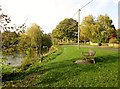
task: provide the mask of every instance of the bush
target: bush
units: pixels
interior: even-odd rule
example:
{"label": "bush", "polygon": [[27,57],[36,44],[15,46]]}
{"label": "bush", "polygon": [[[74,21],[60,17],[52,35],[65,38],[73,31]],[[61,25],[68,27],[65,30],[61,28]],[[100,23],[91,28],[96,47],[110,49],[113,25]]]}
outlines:
{"label": "bush", "polygon": [[109,43],[117,43],[117,39],[115,38],[111,38],[109,41]]}
{"label": "bush", "polygon": [[14,72],[14,70],[12,66],[8,65],[2,64],[2,75],[5,76],[3,75],[8,75]]}
{"label": "bush", "polygon": [[49,50],[50,52],[58,50],[56,47],[52,46],[51,46]]}
{"label": "bush", "polygon": [[29,55],[22,59],[21,68],[23,70],[27,70],[25,69],[29,68],[29,66],[33,65],[38,62],[39,62],[41,58],[37,55],[34,54],[34,55],[29,56]]}
{"label": "bush", "polygon": [[2,57],[1,59],[0,57],[0,61],[4,62],[4,61],[8,60],[7,57]]}

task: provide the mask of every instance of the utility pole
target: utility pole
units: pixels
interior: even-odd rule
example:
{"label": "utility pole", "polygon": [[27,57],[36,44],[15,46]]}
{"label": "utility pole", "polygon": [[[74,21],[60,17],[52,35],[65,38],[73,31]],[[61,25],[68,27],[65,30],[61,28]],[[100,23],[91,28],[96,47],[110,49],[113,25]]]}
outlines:
{"label": "utility pole", "polygon": [[80,38],[80,9],[78,9],[78,48],[80,48],[80,42],[79,44]]}
{"label": "utility pole", "polygon": [[78,10],[78,48],[80,48],[80,41],[79,43],[80,39],[80,11],[89,4],[94,0],[92,0],[90,1],[82,7],[79,9]]}

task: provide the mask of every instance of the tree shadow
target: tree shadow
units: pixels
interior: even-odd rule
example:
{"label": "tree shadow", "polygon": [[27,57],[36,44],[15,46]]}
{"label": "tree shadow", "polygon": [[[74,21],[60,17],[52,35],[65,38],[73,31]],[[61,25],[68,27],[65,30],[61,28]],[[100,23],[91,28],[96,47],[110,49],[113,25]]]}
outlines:
{"label": "tree shadow", "polygon": [[[40,66],[39,67],[33,68],[28,71],[24,70],[25,71],[16,72],[10,73],[12,74],[7,74],[3,76],[2,75],[2,80],[3,82],[7,81],[11,81],[12,79],[12,81],[17,80],[21,80],[25,78],[27,76],[28,76],[33,73],[38,73],[39,72],[39,74],[41,74],[45,72],[46,71],[48,70],[46,69],[42,70]],[[39,71],[38,71],[38,70],[39,70]]]}
{"label": "tree shadow", "polygon": [[[65,60],[67,61],[56,63],[51,63],[52,67],[48,68],[50,72],[47,73],[47,75],[51,75],[52,76],[48,77],[47,76],[41,79],[42,80],[32,86],[36,86],[41,84],[44,85],[48,85],[49,86],[53,84],[54,83],[65,80],[69,77],[70,78],[72,78],[74,76],[82,75],[79,73],[84,72],[90,71],[90,69],[95,70],[95,67],[91,65],[89,67],[89,63],[88,65],[78,65],[74,63],[72,62],[74,61],[69,60]],[[65,76],[65,74],[69,74],[69,76]]]}
{"label": "tree shadow", "polygon": [[[67,77],[63,75],[65,74],[69,74],[69,77],[73,78],[72,77],[74,76],[81,75],[81,72],[95,71],[99,71],[98,68],[99,65],[96,65],[99,63],[103,63],[103,65],[108,63],[114,63],[118,61],[118,57],[113,55],[105,55],[103,56],[96,56],[96,64],[85,64],[85,65],[78,64],[72,63],[74,62],[72,61],[76,59],[70,60],[67,60],[62,62],[56,63],[51,63],[52,67],[49,68],[49,71],[52,71],[50,72],[46,75],[50,75],[52,74],[51,78],[47,77],[40,79],[42,80],[34,85],[35,86],[36,86],[40,84],[46,85],[50,86],[49,85],[54,83],[57,82],[64,80],[66,80]],[[50,70],[55,70],[53,71]],[[61,71],[62,69],[62,73]]]}
{"label": "tree shadow", "polygon": [[39,75],[45,74],[46,77],[39,79],[41,80],[35,83],[30,85],[31,86],[37,86],[43,84],[41,85],[46,85],[50,86],[49,85],[54,83],[57,82],[64,80],[68,77],[63,75],[68,74],[70,75],[68,76],[72,78],[74,76],[81,75],[82,72],[95,71],[97,71],[97,66],[98,66],[97,64],[100,63],[114,63],[118,61],[118,56],[110,55],[104,55],[102,56],[96,56],[95,59],[96,60],[96,64],[84,64],[86,65],[81,64],[83,65],[79,64],[76,64],[72,61],[74,61],[78,58],[74,59],[61,61],[57,62],[53,62],[45,65],[44,66],[40,66],[32,68],[31,67],[29,71],[25,71],[21,72],[8,75],[3,78],[3,82],[6,81],[10,81],[21,80],[33,73],[37,73]]}
{"label": "tree shadow", "polygon": [[105,55],[103,56],[96,56],[95,59],[96,63],[101,63],[99,62],[106,63],[113,63],[118,61],[118,56],[110,55]]}

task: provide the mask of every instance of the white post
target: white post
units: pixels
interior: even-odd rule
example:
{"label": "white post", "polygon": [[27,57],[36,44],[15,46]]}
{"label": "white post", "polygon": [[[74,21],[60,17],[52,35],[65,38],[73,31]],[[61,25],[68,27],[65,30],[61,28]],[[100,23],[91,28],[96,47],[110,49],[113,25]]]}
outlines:
{"label": "white post", "polygon": [[80,38],[80,9],[78,9],[78,48],[80,48],[80,42],[79,44]]}

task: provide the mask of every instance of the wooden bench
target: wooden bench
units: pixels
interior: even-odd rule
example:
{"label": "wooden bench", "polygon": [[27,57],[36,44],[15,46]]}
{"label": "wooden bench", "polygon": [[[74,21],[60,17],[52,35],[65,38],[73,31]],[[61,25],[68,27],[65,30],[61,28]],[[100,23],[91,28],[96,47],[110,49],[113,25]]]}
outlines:
{"label": "wooden bench", "polygon": [[92,60],[94,64],[95,62],[95,57],[94,57],[96,53],[96,51],[90,50],[87,52],[82,52],[82,54],[84,57],[86,61],[91,61]]}

